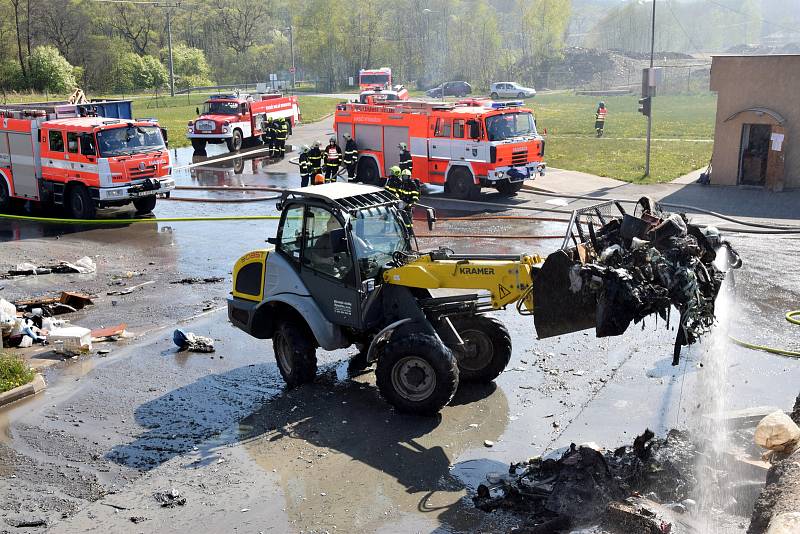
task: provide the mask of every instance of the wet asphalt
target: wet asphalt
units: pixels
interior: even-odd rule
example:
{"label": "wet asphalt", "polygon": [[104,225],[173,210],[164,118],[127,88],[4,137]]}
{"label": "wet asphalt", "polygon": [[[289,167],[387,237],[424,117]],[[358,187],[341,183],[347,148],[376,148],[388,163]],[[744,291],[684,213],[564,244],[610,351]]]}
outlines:
{"label": "wet asphalt", "polygon": [[[651,319],[619,338],[597,339],[590,331],[537,341],[532,319],[510,309],[494,313],[508,326],[515,347],[510,364],[493,386],[462,386],[453,402],[434,419],[398,415],[378,395],[372,374],[349,375],[345,364],[353,349],[318,354],[320,365],[317,383],[293,390],[284,389],[269,342],[252,339],[229,324],[223,307],[234,260],[249,250],[266,247],[265,239],[274,234],[278,221],[151,223],[112,228],[5,222],[0,222],[0,265],[5,268],[18,262],[97,255],[98,274],[52,276],[0,281],[5,298],[12,299],[68,287],[98,294],[95,305],[69,317],[75,323],[93,327],[126,322],[135,338],[109,345],[109,355],[88,355],[46,368],[47,391],[0,414],[0,532],[22,518],[45,518],[49,532],[447,532],[506,531],[520,519],[500,513],[487,514],[473,508],[468,497],[489,474],[506,473],[509,464],[566,444],[591,441],[610,447],[627,444],[647,426],[661,435],[671,428],[694,428],[705,410],[695,388],[709,352],[706,343],[688,348],[679,367],[670,366],[674,333]],[[797,350],[800,340],[782,316],[800,300],[800,282],[793,259],[800,248],[795,238],[735,236],[731,238],[747,263],[736,275],[734,321],[739,337]],[[730,345],[727,396],[729,409],[769,405],[788,409],[797,393],[798,361]],[[442,221],[434,231],[449,237],[419,239],[421,248],[445,246],[464,252],[548,253],[561,245],[558,239],[451,238],[456,234],[552,236],[563,232],[562,222],[500,219],[478,222]],[[266,159],[257,151],[207,165],[188,148],[172,152],[179,185],[295,187],[299,181],[292,165]],[[159,201],[156,216],[277,214],[274,201],[233,204]],[[214,354],[177,353],[170,337],[175,326],[216,339]],[[509,202],[489,193],[482,200],[506,204],[490,211],[500,214],[535,215],[507,205],[555,207],[527,194]],[[486,207],[455,205],[434,196],[424,199],[442,216],[464,216]],[[270,195],[266,192],[175,191],[175,196],[230,199]],[[151,494],[175,488],[187,500],[185,505],[162,509]],[[127,296],[106,295],[120,279],[124,287],[151,280],[155,282]],[[327,123],[296,132],[298,143],[326,135]],[[223,283],[195,285],[172,284],[183,277],[224,277]],[[41,532],[43,528],[13,528],[14,532]],[[418,233],[425,234],[424,221],[417,221]],[[123,209],[109,215],[130,217]],[[223,152],[210,146],[208,156]]]}

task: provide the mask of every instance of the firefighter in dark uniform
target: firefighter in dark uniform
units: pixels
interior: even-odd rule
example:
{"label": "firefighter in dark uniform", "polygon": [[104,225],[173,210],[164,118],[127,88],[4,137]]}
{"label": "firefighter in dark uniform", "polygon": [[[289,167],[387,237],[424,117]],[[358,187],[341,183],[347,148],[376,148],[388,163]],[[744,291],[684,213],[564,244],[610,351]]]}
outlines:
{"label": "firefighter in dark uniform", "polygon": [[320,141],[314,141],[312,147],[309,151],[308,155],[312,168],[312,173],[315,175],[322,173],[322,158],[323,160],[322,152],[320,148]]}
{"label": "firefighter in dark uniform", "polygon": [[331,137],[324,153],[325,158],[325,183],[332,183],[337,181],[337,175],[342,159],[342,152],[334,137]]}
{"label": "firefighter in dark uniform", "polygon": [[412,178],[410,170],[406,169],[401,171],[401,177],[399,198],[404,203],[403,210],[405,214],[405,221],[406,227],[410,235],[413,235],[413,208],[419,200],[421,187],[419,180]]}
{"label": "firefighter in dark uniform", "polygon": [[406,143],[401,143],[397,146],[400,148],[400,153],[398,166],[399,166],[401,170],[407,170],[412,171],[412,158],[410,153],[408,150]]}
{"label": "firefighter in dark uniform", "polygon": [[310,149],[308,145],[303,145],[298,161],[301,180],[301,187],[308,187],[312,173],[312,166],[309,157],[309,153]]}
{"label": "firefighter in dark uniform", "polygon": [[401,170],[399,166],[395,165],[390,168],[390,174],[385,183],[384,189],[393,195],[396,198],[400,200],[402,188],[402,183]]}
{"label": "firefighter in dark uniform", "polygon": [[344,134],[343,136],[346,141],[343,157],[343,162],[346,168],[349,181],[358,181],[356,174],[358,155],[358,148],[356,143],[349,134]]}
{"label": "firefighter in dark uniform", "polygon": [[264,133],[264,140],[266,144],[267,149],[267,153],[270,158],[274,157],[275,139],[274,122],[272,118],[268,118],[266,122]]}
{"label": "firefighter in dark uniform", "polygon": [[288,135],[288,126],[285,118],[280,118],[277,120],[276,137],[276,157],[281,158],[281,159],[285,156],[286,150],[285,146]]}

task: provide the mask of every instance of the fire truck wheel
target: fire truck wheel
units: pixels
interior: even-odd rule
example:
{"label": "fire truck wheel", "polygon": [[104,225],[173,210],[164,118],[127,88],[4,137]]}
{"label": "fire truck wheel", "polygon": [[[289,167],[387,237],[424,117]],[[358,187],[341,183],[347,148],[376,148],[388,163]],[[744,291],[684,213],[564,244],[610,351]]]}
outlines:
{"label": "fire truck wheel", "polygon": [[146,214],[152,212],[156,205],[156,201],[157,197],[154,195],[140,198],[133,200],[133,202],[137,215],[141,215]]}
{"label": "fire truck wheel", "polygon": [[206,140],[204,139],[192,139],[191,141],[194,151],[200,152],[205,151],[206,145]]}
{"label": "fire truck wheel", "polygon": [[490,96],[493,100],[499,99],[497,98],[499,97],[498,93],[494,92],[492,92]]}
{"label": "fire truck wheel", "polygon": [[89,193],[88,189],[83,184],[74,184],[68,188],[66,195],[66,207],[69,214],[72,218],[79,219],[90,219],[94,218],[96,211],[96,206]]}
{"label": "fire truck wheel", "polygon": [[507,180],[503,180],[498,182],[496,187],[500,194],[504,196],[514,196],[522,189],[523,181],[515,182],[511,182]]}
{"label": "fire truck wheel", "polygon": [[242,147],[243,138],[241,130],[235,128],[232,138],[226,139],[226,143],[228,148],[230,152],[234,152],[239,151]]}
{"label": "fire truck wheel", "polygon": [[475,184],[470,171],[463,167],[458,166],[451,169],[446,180],[446,192],[453,198],[464,200],[473,200],[477,198],[481,188]]}
{"label": "fire truck wheel", "polygon": [[9,191],[5,182],[3,179],[0,179],[0,212],[4,212],[7,211],[11,204],[11,200]]}
{"label": "fire truck wheel", "polygon": [[363,157],[358,161],[357,172],[357,176],[361,182],[367,185],[382,186],[381,182],[380,173],[374,160],[368,157]]}

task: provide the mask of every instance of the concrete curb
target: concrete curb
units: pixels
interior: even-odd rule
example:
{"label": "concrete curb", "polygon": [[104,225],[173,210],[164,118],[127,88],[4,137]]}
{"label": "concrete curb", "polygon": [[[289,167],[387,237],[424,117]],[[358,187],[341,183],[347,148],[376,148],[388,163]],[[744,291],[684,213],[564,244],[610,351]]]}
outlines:
{"label": "concrete curb", "polygon": [[0,394],[0,407],[7,405],[22,399],[36,394],[46,389],[46,383],[43,376],[41,374],[37,373],[32,381],[29,383]]}

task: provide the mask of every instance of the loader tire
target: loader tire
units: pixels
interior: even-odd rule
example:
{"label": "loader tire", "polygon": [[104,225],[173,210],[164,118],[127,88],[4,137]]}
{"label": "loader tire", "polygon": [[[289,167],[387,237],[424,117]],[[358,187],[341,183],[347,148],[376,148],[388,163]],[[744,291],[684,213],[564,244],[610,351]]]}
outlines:
{"label": "loader tire", "polygon": [[499,376],[509,363],[512,351],[512,344],[510,335],[504,324],[496,318],[483,315],[464,316],[451,318],[452,324],[461,337],[466,347],[466,351],[456,352],[459,370],[459,375],[462,381],[489,383]]}
{"label": "loader tire", "polygon": [[133,200],[133,204],[135,208],[137,215],[142,215],[147,214],[152,212],[156,205],[156,201],[157,199],[156,195],[151,195],[153,196],[143,197]]}
{"label": "loader tire", "polygon": [[273,335],[273,346],[276,360],[280,373],[289,387],[295,387],[307,383],[313,382],[317,371],[316,347],[313,342],[313,334],[294,320],[286,320],[279,324]]}
{"label": "loader tire", "polygon": [[394,338],[387,344],[384,351],[379,357],[376,370],[376,382],[382,396],[400,412],[418,415],[435,415],[451,400],[457,390],[459,379],[459,372],[456,360],[451,350],[431,335],[418,333]]}

